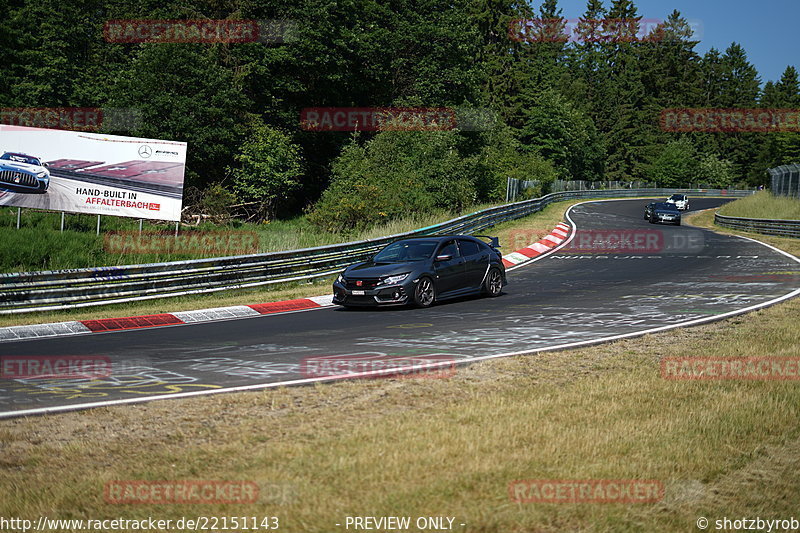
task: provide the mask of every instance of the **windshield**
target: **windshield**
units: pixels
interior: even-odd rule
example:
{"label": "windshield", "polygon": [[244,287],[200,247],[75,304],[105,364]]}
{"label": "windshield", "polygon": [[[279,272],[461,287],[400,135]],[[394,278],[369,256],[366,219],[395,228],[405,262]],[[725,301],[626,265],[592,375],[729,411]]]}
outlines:
{"label": "windshield", "polygon": [[671,196],[670,199],[676,201],[682,201],[684,196],[676,194]]}
{"label": "windshield", "polygon": [[677,211],[676,207],[672,204],[665,203],[661,203],[656,205],[656,209],[664,210]]}
{"label": "windshield", "polygon": [[0,157],[0,159],[4,160],[8,160],[20,163],[25,163],[33,165],[41,166],[40,162],[37,158],[21,154],[5,153]]}
{"label": "windshield", "polygon": [[437,245],[437,241],[425,240],[406,240],[396,242],[386,247],[374,257],[374,262],[386,262],[390,263],[399,262],[419,261],[427,259],[431,257]]}

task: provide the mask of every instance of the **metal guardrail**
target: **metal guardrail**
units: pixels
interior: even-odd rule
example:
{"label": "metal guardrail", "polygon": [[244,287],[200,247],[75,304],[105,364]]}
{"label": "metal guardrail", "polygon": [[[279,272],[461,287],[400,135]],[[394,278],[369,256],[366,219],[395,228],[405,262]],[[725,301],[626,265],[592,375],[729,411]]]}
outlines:
{"label": "metal guardrail", "polygon": [[783,220],[734,217],[715,214],[715,224],[727,228],[769,235],[800,238],[800,220]]}
{"label": "metal guardrail", "polygon": [[659,197],[678,192],[696,196],[728,196],[735,197],[749,195],[752,191],[680,189],[617,189],[613,190],[569,191],[553,193],[542,197],[487,209],[414,231],[375,239],[290,251],[149,264],[102,267],[38,272],[0,274],[0,314],[18,313],[102,305],[176,296],[255,287],[271,284],[326,277],[338,273],[347,265],[366,259],[394,240],[410,236],[475,233],[499,223],[523,217],[541,210],[551,203],[569,199],[623,197]]}

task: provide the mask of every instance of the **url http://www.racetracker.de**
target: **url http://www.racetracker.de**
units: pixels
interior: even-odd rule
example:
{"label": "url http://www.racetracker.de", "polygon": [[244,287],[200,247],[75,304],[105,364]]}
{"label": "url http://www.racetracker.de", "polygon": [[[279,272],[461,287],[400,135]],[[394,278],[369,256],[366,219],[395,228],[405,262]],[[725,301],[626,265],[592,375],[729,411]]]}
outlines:
{"label": "url http://www.racetracker.de", "polygon": [[0,532],[10,531],[25,533],[29,531],[96,531],[100,532],[113,531],[183,531],[187,530],[202,531],[273,531],[280,529],[280,518],[276,516],[207,516],[183,517],[176,519],[160,519],[152,517],[141,518],[85,519],[55,519],[40,515],[36,520],[14,517],[0,517]]}

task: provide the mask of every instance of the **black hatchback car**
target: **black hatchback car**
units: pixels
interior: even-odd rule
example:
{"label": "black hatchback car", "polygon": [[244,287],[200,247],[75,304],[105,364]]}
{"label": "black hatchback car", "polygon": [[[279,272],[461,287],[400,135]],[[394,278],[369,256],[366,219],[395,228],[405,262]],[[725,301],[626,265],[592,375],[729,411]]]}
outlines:
{"label": "black hatchback car", "polygon": [[651,223],[656,223],[667,222],[677,225],[681,225],[681,214],[678,209],[674,204],[662,202],[651,202],[646,205],[644,213],[644,219],[648,220]]}
{"label": "black hatchback car", "polygon": [[333,283],[333,303],[347,307],[354,306],[402,305],[409,304],[425,307],[446,299],[482,293],[492,297],[499,295],[506,284],[505,268],[495,238],[490,245],[474,236],[452,236],[421,237],[400,240],[388,245],[369,261],[349,266]]}

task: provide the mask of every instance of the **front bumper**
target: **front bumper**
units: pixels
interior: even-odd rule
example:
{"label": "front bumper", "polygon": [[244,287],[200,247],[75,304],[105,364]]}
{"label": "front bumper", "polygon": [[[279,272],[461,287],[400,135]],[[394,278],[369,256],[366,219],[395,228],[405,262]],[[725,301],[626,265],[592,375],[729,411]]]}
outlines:
{"label": "front bumper", "polygon": [[347,288],[343,283],[336,281],[333,285],[333,303],[338,305],[355,306],[404,305],[408,303],[413,290],[413,283],[409,282],[372,288],[358,289],[353,289]]}
{"label": "front bumper", "polygon": [[660,214],[656,214],[656,221],[666,223],[675,223],[680,222],[681,218],[680,215]]}
{"label": "front bumper", "polygon": [[30,174],[5,170],[0,172],[0,188],[22,192],[43,193],[47,191],[49,187],[49,177],[38,178],[38,177]]}

